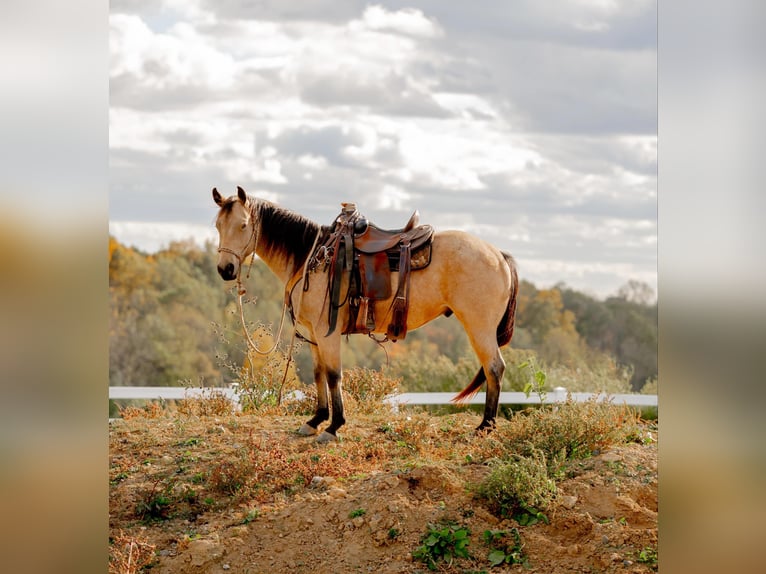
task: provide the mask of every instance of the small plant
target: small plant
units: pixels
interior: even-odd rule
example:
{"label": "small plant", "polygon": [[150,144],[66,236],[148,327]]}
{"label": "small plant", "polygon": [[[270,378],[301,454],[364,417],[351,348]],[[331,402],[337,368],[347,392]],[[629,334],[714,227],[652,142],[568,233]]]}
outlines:
{"label": "small plant", "polygon": [[555,482],[549,478],[546,460],[542,452],[532,449],[529,456],[514,455],[512,460],[495,462],[494,467],[487,477],[479,486],[479,495],[486,499],[492,512],[501,518],[514,517],[526,526],[535,523],[524,516],[529,514],[534,520],[547,519],[540,509],[546,509],[552,502],[556,491]]}
{"label": "small plant", "polygon": [[136,574],[154,562],[156,557],[155,552],[156,546],[150,543],[145,539],[128,535],[120,530],[112,539],[110,536],[109,561],[109,572],[116,574]]}
{"label": "small plant", "polygon": [[657,570],[658,564],[658,558],[657,549],[650,547],[646,547],[638,552],[637,561],[649,565],[653,570]]}
{"label": "small plant", "polygon": [[538,396],[541,403],[544,403],[547,397],[547,392],[545,388],[547,377],[546,373],[536,365],[534,358],[532,358],[518,365],[518,370],[528,370],[531,376],[531,380],[525,384],[523,391],[528,398],[533,390]]}
{"label": "small plant", "polygon": [[520,526],[531,526],[541,521],[547,524],[550,522],[547,515],[537,509],[524,507],[523,510],[513,515],[514,520],[516,520]]}
{"label": "small plant", "polygon": [[390,540],[394,540],[402,533],[396,528],[393,527],[389,529],[388,533],[388,537]]}
{"label": "small plant", "polygon": [[153,401],[146,404],[142,407],[131,406],[127,406],[123,408],[119,408],[119,414],[124,420],[128,420],[137,418],[156,419],[165,416],[167,413],[166,405],[164,400],[160,398],[160,401]]}
{"label": "small plant", "polygon": [[259,514],[260,514],[258,510],[256,509],[251,509],[246,515],[243,519],[241,524],[248,524],[258,518]]}
{"label": "small plant", "polygon": [[196,437],[191,437],[191,438],[181,441],[176,445],[179,446],[184,446],[186,447],[199,445],[202,442],[200,438]]}
{"label": "small plant", "polygon": [[[182,414],[188,416],[225,416],[231,414],[233,409],[233,404],[229,398],[222,389],[214,388],[202,388],[198,396],[187,396],[179,401],[178,406],[178,411]],[[191,446],[198,443],[200,439],[193,438],[186,442],[192,441],[185,446]],[[187,380],[187,395],[192,383]]]}
{"label": "small plant", "polygon": [[525,561],[522,551],[523,545],[519,532],[515,527],[509,530],[484,530],[483,537],[485,543],[490,549],[488,559],[492,567],[504,564],[523,564]]}
{"label": "small plant", "polygon": [[450,567],[455,558],[471,558],[468,550],[470,530],[451,522],[443,522],[437,525],[429,524],[427,533],[421,538],[421,545],[412,554],[414,558],[425,563],[431,571],[437,568],[437,561],[444,560]]}
{"label": "small plant", "polygon": [[136,513],[143,521],[158,520],[164,520],[169,518],[170,506],[172,502],[171,494],[174,482],[170,481],[166,484],[164,489],[158,489],[163,479],[162,477],[154,481],[152,487],[138,503],[136,507]]}
{"label": "small plant", "polygon": [[359,508],[354,510],[349,513],[349,518],[353,519],[362,516],[366,514],[366,510],[362,508]]}
{"label": "small plant", "polygon": [[252,466],[248,459],[240,459],[231,461],[224,461],[215,465],[210,472],[209,480],[209,485],[212,490],[229,495],[235,495],[247,485],[252,475]]}

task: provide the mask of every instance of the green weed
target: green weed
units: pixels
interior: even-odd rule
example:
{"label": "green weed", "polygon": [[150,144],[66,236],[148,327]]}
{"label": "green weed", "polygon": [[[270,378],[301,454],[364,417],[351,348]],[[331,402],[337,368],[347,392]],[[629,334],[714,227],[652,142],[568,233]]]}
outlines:
{"label": "green weed", "polygon": [[459,526],[451,522],[443,522],[437,525],[429,524],[427,531],[421,539],[421,545],[412,554],[413,558],[424,562],[430,570],[436,570],[438,561],[443,560],[450,567],[455,558],[471,558],[468,549],[470,532],[468,528]]}
{"label": "green weed", "polygon": [[516,527],[509,530],[484,530],[483,537],[485,544],[489,547],[490,551],[487,558],[492,566],[498,566],[504,564],[522,564],[526,561],[522,553],[523,545],[520,535]]}
{"label": "green weed", "polygon": [[550,507],[556,493],[555,482],[549,478],[546,460],[542,452],[533,449],[531,456],[515,456],[510,460],[493,460],[493,469],[478,487],[478,494],[488,501],[490,509],[495,515],[503,518],[520,516],[527,526],[534,522],[523,518],[525,514],[538,519],[544,516],[540,510]]}

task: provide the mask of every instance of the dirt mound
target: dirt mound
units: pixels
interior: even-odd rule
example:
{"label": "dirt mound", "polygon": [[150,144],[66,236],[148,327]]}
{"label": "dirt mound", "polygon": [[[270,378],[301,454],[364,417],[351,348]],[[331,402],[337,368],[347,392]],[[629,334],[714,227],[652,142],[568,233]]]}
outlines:
{"label": "dirt mound", "polygon": [[[657,443],[620,445],[586,459],[568,463],[565,477],[557,482],[557,500],[544,519],[523,528],[515,520],[495,518],[475,494],[475,487],[489,472],[486,465],[471,462],[461,451],[470,447],[469,429],[474,421],[468,415],[456,417],[455,434],[447,437],[456,446],[446,460],[428,456],[402,456],[393,462],[375,457],[355,475],[303,474],[293,490],[261,496],[256,483],[247,498],[232,496],[227,504],[213,504],[188,494],[189,508],[154,520],[138,520],[136,510],[151,491],[153,477],[167,477],[181,466],[186,473],[196,471],[195,463],[209,466],[228,452],[240,452],[246,440],[252,440],[254,425],[272,441],[281,434],[286,444],[285,463],[299,458],[295,453],[310,453],[309,460],[321,465],[325,456],[338,456],[337,461],[356,459],[355,444],[377,454],[375,443],[383,440],[377,422],[349,431],[345,442],[323,448],[278,430],[287,421],[255,419],[219,425],[225,432],[217,432],[211,422],[185,423],[179,440],[178,423],[120,421],[110,429],[112,473],[121,480],[112,480],[110,512],[113,531],[120,529],[154,545],[158,557],[150,571],[167,574],[284,572],[301,573],[376,572],[380,574],[426,571],[426,565],[412,558],[429,524],[455,524],[470,530],[469,559],[463,558],[452,563],[438,562],[439,568],[450,572],[519,570],[519,566],[492,567],[487,558],[490,550],[481,536],[485,531],[518,529],[528,572],[649,572],[656,569],[657,525]],[[137,463],[145,471],[147,452],[166,453],[148,461],[157,472],[131,472]],[[264,480],[265,471],[252,452],[249,459]],[[201,511],[205,504],[215,509]]]}

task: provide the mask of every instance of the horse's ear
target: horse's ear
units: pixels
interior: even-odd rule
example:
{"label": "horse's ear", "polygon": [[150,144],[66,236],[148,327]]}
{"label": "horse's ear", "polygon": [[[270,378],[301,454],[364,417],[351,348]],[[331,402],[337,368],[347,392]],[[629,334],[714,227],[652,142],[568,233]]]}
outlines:
{"label": "horse's ear", "polygon": [[248,200],[247,194],[246,193],[242,187],[238,186],[237,185],[238,196],[239,200],[245,205],[247,204]]}
{"label": "horse's ear", "polygon": [[219,192],[218,192],[217,188],[213,188],[212,193],[214,201],[219,207],[223,207],[223,199]]}

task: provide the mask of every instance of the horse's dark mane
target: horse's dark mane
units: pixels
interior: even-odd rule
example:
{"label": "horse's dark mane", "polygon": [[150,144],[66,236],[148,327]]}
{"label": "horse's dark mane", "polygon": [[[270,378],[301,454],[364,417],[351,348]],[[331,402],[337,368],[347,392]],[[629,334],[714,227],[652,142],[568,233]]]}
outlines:
{"label": "horse's dark mane", "polygon": [[303,265],[315,240],[317,233],[325,234],[330,227],[320,225],[303,216],[265,200],[257,200],[250,198],[254,205],[255,215],[259,221],[260,229],[258,236],[258,245],[260,249],[272,255],[280,255],[288,259],[292,259],[294,272]]}

